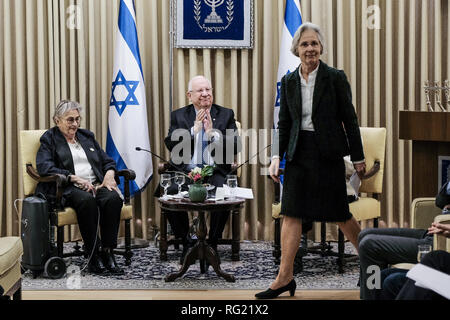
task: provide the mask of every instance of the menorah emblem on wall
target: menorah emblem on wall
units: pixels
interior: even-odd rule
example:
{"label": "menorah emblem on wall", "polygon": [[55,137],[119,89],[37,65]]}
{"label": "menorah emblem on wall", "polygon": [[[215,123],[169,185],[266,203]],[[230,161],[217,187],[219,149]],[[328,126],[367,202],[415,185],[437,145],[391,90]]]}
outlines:
{"label": "menorah emblem on wall", "polygon": [[224,0],[204,0],[204,3],[213,9],[210,15],[209,14],[205,20],[205,23],[211,23],[218,24],[222,24],[223,22],[222,18],[216,13],[216,8],[220,7],[224,2]]}
{"label": "menorah emblem on wall", "polygon": [[[425,81],[425,84],[424,88],[426,97],[426,101],[427,105],[429,111],[434,112],[439,110],[434,106],[437,105],[441,111],[450,111],[450,91],[449,80],[444,80],[444,86],[439,86],[439,81],[433,81],[427,80],[429,81]],[[444,92],[446,99],[445,104],[445,108],[442,104],[441,99],[442,91]]]}

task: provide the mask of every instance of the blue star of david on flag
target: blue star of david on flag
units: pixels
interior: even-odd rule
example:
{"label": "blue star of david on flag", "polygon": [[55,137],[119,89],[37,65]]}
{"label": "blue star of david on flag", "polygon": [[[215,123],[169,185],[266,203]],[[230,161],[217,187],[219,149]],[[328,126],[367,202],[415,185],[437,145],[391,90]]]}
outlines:
{"label": "blue star of david on flag", "polygon": [[[275,105],[276,107],[280,107],[280,93],[281,85],[281,81],[279,82],[277,82],[277,93]],[[291,73],[291,72],[289,69],[286,74],[287,75]]]}
{"label": "blue star of david on flag", "polygon": [[[127,106],[140,105],[135,95],[135,92],[139,84],[139,81],[127,81],[123,74],[120,69],[115,80],[112,84],[112,92],[111,96],[110,105],[115,107],[120,117],[121,117]],[[128,93],[126,99],[122,101],[117,101],[115,94],[115,89],[119,86],[124,86]]]}

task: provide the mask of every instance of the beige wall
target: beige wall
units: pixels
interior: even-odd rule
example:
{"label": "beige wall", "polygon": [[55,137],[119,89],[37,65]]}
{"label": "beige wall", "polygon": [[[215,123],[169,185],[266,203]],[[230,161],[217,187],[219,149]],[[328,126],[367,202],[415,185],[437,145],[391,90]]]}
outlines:
{"label": "beige wall", "polygon": [[[18,131],[24,129],[49,128],[54,107],[60,99],[67,98],[80,101],[87,109],[82,125],[95,132],[98,140],[105,146],[112,74],[113,52],[118,10],[118,0],[2,0],[0,6],[0,119],[0,235],[18,234],[18,221],[13,204],[14,200],[23,196],[18,150]],[[384,192],[382,199],[382,218],[388,226],[402,225],[409,221],[409,210],[411,187],[411,144],[398,139],[398,110],[426,110],[423,87],[424,80],[443,80],[449,78],[450,43],[447,38],[450,22],[448,18],[450,9],[447,0],[341,0],[301,0],[303,20],[319,24],[324,31],[328,50],[322,59],[330,65],[345,70],[352,86],[354,103],[362,126],[384,126],[388,131]],[[212,78],[216,103],[232,108],[244,128],[271,128],[281,29],[284,13],[284,1],[255,0],[255,48],[251,50],[212,50],[176,49],[174,53],[174,109],[187,104],[185,94],[188,78],[203,73]],[[168,156],[162,141],[168,129],[170,108],[169,103],[169,0],[136,0],[137,22],[147,95],[148,117],[152,149],[156,152]],[[257,199],[248,202],[242,216],[242,239],[271,239],[273,227],[271,216],[272,185],[266,177],[260,176],[260,166],[244,167],[241,185],[252,187]],[[159,224],[159,214],[152,194],[157,182],[156,177],[141,196],[135,199],[136,217],[144,222],[135,226],[137,236],[146,237],[149,224]],[[79,5],[82,20],[80,30],[69,30],[66,25],[69,15],[66,10],[72,4]],[[373,4],[380,8],[380,29],[372,29],[368,26],[366,9]]]}

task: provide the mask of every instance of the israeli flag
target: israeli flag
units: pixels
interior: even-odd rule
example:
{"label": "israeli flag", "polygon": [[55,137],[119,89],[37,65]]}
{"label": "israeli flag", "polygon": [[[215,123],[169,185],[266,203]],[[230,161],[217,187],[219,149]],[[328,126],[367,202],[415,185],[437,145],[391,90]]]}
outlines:
{"label": "israeli flag", "polygon": [[[276,98],[274,109],[274,128],[277,129],[279,119],[280,99],[281,78],[287,74],[294,72],[300,63],[300,59],[296,56],[292,54],[291,49],[293,38],[295,33],[302,24],[301,9],[299,0],[286,0],[285,18],[283,26],[281,44],[280,49],[278,73],[277,75]],[[281,155],[283,158],[280,164],[280,168],[284,168],[285,164],[285,158]],[[281,184],[283,181],[283,176],[281,176]]]}
{"label": "israeli flag", "polygon": [[277,128],[279,117],[278,117],[280,106],[280,90],[282,77],[290,73],[294,72],[300,63],[300,59],[291,53],[291,49],[293,38],[295,33],[302,24],[301,10],[299,0],[286,0],[285,18],[283,26],[281,44],[280,48],[279,63],[277,78],[277,86],[276,99],[274,111],[274,128]]}
{"label": "israeli flag", "polygon": [[[136,146],[150,151],[150,146],[147,116],[145,89],[137,33],[135,9],[133,0],[121,0],[120,4],[118,24],[118,31],[116,37],[112,88],[109,112],[109,124],[106,149],[108,155],[112,157],[116,162],[118,170],[131,169],[135,171],[137,177],[130,187],[130,193],[133,195],[143,190],[150,181],[153,174],[153,168],[151,156],[145,152],[136,151]],[[124,185],[122,180],[119,186],[123,193]]]}

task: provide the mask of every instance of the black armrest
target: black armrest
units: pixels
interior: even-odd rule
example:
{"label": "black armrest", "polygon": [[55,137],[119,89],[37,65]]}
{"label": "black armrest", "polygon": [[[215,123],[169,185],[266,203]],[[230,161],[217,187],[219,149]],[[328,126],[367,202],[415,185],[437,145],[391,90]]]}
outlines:
{"label": "black armrest", "polygon": [[[274,188],[274,203],[278,203],[281,202],[280,193],[281,189],[280,187],[280,183],[276,182],[272,179],[270,175],[267,175],[268,178],[273,182]],[[279,171],[279,175],[283,175],[284,173],[284,168],[280,168]]]}
{"label": "black armrest", "polygon": [[161,162],[163,163],[159,163],[158,168],[158,174],[160,175],[167,172],[168,171],[169,171],[172,166],[171,167],[170,163],[166,162]]}
{"label": "black armrest", "polygon": [[135,180],[136,176],[135,172],[133,170],[129,169],[125,169],[121,170],[116,173],[117,175],[117,176],[121,177],[121,176],[125,178],[125,180]]}
{"label": "black armrest", "polygon": [[130,181],[135,180],[136,176],[135,172],[133,170],[129,169],[124,169],[119,171],[115,174],[119,177],[124,177],[124,203],[128,205],[129,203],[130,205]]}
{"label": "black armrest", "polygon": [[56,184],[56,203],[55,203],[58,208],[60,208],[61,204],[61,200],[64,189],[68,184],[68,181],[67,176],[60,174],[56,174],[42,177],[32,165],[31,163],[27,163],[26,166],[26,171],[30,177],[39,182],[55,182]]}
{"label": "black armrest", "polygon": [[366,172],[362,178],[362,180],[365,180],[370,178],[374,176],[380,169],[380,161],[375,159],[373,167],[367,172]]}

